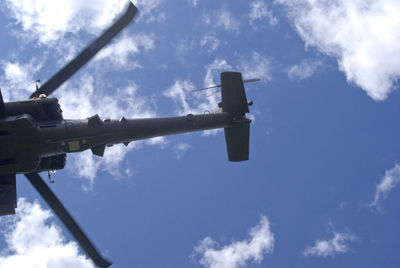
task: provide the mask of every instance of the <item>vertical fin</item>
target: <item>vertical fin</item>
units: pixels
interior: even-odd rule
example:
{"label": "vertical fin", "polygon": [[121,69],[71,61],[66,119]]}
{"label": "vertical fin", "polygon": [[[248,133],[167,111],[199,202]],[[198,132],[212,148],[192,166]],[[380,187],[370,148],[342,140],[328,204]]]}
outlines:
{"label": "vertical fin", "polygon": [[0,216],[6,215],[15,214],[15,208],[17,207],[16,190],[16,176],[17,175],[13,174],[2,175],[4,174],[0,175]]}
{"label": "vertical fin", "polygon": [[230,114],[235,119],[235,124],[224,129],[229,162],[230,161],[236,162],[241,161],[245,161],[249,159],[249,150],[250,120],[245,117],[245,114],[249,112],[247,99],[243,84],[244,82],[241,73],[235,72],[221,72],[221,78],[222,111]]}
{"label": "vertical fin", "polygon": [[223,72],[220,74],[221,80],[221,84],[222,106],[222,111],[227,112],[232,115],[237,116],[243,116],[249,112],[247,100],[246,95],[244,88],[243,81],[241,73],[235,72]]}

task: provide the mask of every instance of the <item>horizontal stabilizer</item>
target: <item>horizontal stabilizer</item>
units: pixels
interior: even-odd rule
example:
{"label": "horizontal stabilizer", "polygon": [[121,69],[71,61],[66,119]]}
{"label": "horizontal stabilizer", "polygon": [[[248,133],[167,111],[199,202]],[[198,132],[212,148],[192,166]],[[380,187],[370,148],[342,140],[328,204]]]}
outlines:
{"label": "horizontal stabilizer", "polygon": [[5,112],[5,106],[1,91],[0,89],[0,117],[4,116]]}
{"label": "horizontal stabilizer", "polygon": [[249,159],[249,140],[250,124],[244,125],[238,125],[230,127],[224,129],[227,148],[228,156],[229,161],[236,162],[241,161],[245,161]]}

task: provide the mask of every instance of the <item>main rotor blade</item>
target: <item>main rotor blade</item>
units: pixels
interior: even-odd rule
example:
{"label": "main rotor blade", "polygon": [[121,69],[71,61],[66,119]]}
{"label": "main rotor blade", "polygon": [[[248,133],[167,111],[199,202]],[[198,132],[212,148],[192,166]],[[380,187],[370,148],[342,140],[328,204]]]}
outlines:
{"label": "main rotor blade", "polygon": [[24,174],[30,182],[39,193],[42,197],[52,209],[79,244],[86,253],[92,260],[96,265],[102,268],[105,268],[111,265],[111,263],[102,257],[95,247],[89,239],[82,230],[74,219],[60,201],[48,186],[42,179],[38,173]]}
{"label": "main rotor blade", "polygon": [[119,33],[132,21],[137,12],[137,8],[130,2],[126,11],[122,16],[99,37],[94,41],[87,47],[75,58],[65,66],[57,73],[52,77],[35,92],[31,94],[30,98],[44,94],[49,95],[52,93],[75,73],[92,58]]}

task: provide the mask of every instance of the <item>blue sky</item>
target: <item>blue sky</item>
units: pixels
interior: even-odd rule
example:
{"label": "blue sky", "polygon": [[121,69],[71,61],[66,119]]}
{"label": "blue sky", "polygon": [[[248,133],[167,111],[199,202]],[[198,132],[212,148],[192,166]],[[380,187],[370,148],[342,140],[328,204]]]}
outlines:
{"label": "blue sky", "polygon": [[[218,84],[220,71],[241,71],[245,79],[261,77],[262,82],[246,84],[247,97],[255,102],[251,109],[250,161],[240,163],[228,163],[223,132],[213,131],[160,138],[107,148],[103,159],[88,152],[69,156],[66,168],[52,176],[56,183],[50,185],[102,253],[118,267],[399,267],[399,190],[397,186],[400,180],[399,128],[400,100],[397,83],[400,72],[400,35],[399,2],[394,0],[366,1],[357,0],[341,1],[282,0],[268,1],[151,0],[135,2],[141,12],[134,22],[93,60],[53,95],[60,100],[65,118],[85,118],[97,113],[103,118],[168,116],[216,110],[219,95],[212,92],[191,93],[190,90]],[[93,1],[5,0],[0,5],[0,86],[6,100],[24,99],[34,90],[35,79],[47,80],[110,24],[123,10],[125,1]],[[2,218],[0,267],[93,267],[90,262],[23,176],[17,178],[19,202],[18,215]]]}

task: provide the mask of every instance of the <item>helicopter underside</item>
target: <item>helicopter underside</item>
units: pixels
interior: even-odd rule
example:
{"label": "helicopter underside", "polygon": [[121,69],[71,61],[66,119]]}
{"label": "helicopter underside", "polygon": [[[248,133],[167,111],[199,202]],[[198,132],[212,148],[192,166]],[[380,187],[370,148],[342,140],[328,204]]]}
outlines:
{"label": "helicopter underside", "polygon": [[42,155],[44,145],[41,143],[37,133],[36,122],[30,115],[26,114],[15,116],[9,116],[1,120],[0,121],[0,174],[12,174],[29,173],[37,171],[56,170],[64,168],[65,164],[66,154],[60,153],[52,155]]}

